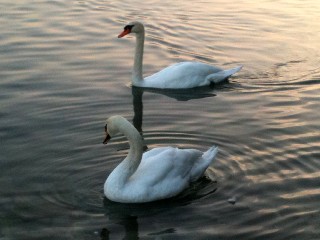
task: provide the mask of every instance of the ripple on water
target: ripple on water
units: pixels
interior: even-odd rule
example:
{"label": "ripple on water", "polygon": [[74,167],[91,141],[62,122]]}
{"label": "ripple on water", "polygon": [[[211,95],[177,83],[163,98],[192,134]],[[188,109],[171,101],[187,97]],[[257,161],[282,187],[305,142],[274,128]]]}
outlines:
{"label": "ripple on water", "polygon": [[[39,1],[35,3],[25,0],[17,3],[7,1],[3,3],[0,53],[4,56],[0,62],[1,88],[0,130],[1,142],[0,166],[2,170],[0,178],[1,228],[0,238],[17,239],[93,239],[103,229],[109,229],[111,239],[126,236],[144,239],[159,238],[192,239],[317,239],[319,235],[319,151],[319,65],[318,22],[319,8],[314,1],[252,2],[204,1],[196,4],[190,1],[149,1],[142,5],[137,1]],[[220,150],[209,172],[214,181],[203,178],[176,198],[144,205],[127,205],[112,203],[103,197],[103,184],[108,175],[127,154],[128,144],[124,137],[116,137],[106,146],[102,146],[104,121],[108,117],[117,114],[125,116],[141,131],[148,148],[171,145],[183,148],[195,148],[203,151],[215,144]],[[134,41],[132,37],[117,39],[117,35],[131,20],[143,20],[146,24],[145,60],[144,71],[147,76],[174,62],[188,60],[196,60],[221,66],[244,65],[244,69],[221,86],[187,91],[162,91],[150,90],[138,91],[129,87]]]}

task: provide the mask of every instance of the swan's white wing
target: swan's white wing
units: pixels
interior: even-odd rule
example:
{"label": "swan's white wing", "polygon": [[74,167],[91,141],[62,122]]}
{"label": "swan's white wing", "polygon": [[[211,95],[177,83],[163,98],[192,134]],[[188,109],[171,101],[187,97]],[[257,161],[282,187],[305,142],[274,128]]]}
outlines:
{"label": "swan's white wing", "polygon": [[148,176],[148,182],[152,185],[160,182],[166,178],[171,178],[178,177],[185,178],[187,174],[189,174],[195,163],[201,157],[203,153],[201,151],[193,149],[181,149],[170,147],[163,147],[161,148],[156,148],[144,153],[140,164],[136,172],[132,175],[132,179],[144,179],[147,183],[146,173]]}
{"label": "swan's white wing", "polygon": [[208,75],[222,71],[222,69],[206,64],[198,62],[181,62],[172,65],[144,79],[141,84],[142,87],[159,88],[169,88],[173,89],[184,88],[190,88],[203,86],[211,84],[207,77]]}
{"label": "swan's white wing", "polygon": [[192,149],[181,149],[169,147],[162,148],[153,149],[145,153],[139,166],[135,173],[130,178],[127,187],[130,191],[139,192],[139,194],[145,198],[152,198],[159,199],[173,196],[180,192],[189,185],[191,177],[191,171],[195,164],[201,157],[203,153],[200,151]]}

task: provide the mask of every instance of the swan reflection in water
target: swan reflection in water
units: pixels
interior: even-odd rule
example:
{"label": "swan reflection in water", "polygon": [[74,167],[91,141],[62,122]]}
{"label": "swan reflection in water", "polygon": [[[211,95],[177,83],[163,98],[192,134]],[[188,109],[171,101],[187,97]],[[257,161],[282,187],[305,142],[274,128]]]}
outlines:
{"label": "swan reflection in water", "polygon": [[[133,99],[133,105],[134,115],[132,121],[134,126],[139,132],[143,139],[143,132],[142,128],[143,118],[143,93],[145,92],[159,94],[164,95],[170,98],[175,99],[178,101],[186,101],[205,98],[213,97],[217,95],[212,91],[217,88],[212,85],[210,86],[201,87],[189,89],[164,89],[146,88],[142,88],[133,86],[131,87]],[[144,150],[148,149],[147,145],[145,145]]]}
{"label": "swan reflection in water", "polygon": [[[103,202],[106,215],[109,219],[112,222],[122,226],[124,230],[124,237],[121,239],[139,239],[139,219],[144,219],[153,218],[160,214],[164,214],[174,208],[186,206],[207,196],[215,192],[217,188],[217,184],[216,179],[211,168],[209,168],[206,173],[206,177],[202,177],[197,181],[191,184],[191,186],[175,197],[158,201],[147,203],[129,204],[131,203],[117,203],[104,198]],[[134,114],[132,123],[143,137],[142,123],[143,125],[143,92],[150,92],[158,94],[162,94],[180,101],[187,101],[189,100],[216,96],[212,93],[212,89],[211,87],[183,90],[170,90],[148,89],[136,87],[132,86],[133,106]],[[149,236],[160,236],[163,234],[168,234],[176,232],[174,226],[167,229],[154,229],[154,226],[150,226],[150,229],[144,229]],[[105,240],[110,238],[109,231],[110,227],[107,226],[101,230],[101,239]],[[148,148],[145,144],[145,150]]]}
{"label": "swan reflection in water", "polygon": [[[220,88],[223,84],[213,84],[213,85],[201,87],[192,88],[188,89],[165,89],[147,88],[143,88],[132,86],[133,103],[134,105],[138,103],[135,102],[135,98],[140,98],[138,97],[139,95],[141,99],[144,92],[154,93],[163,95],[173,99],[176,99],[178,101],[186,101],[205,98],[212,97],[216,96],[216,95],[213,91]],[[224,82],[228,83],[228,79]]]}
{"label": "swan reflection in water", "polygon": [[[139,235],[137,217],[135,216],[129,216],[126,218],[122,218],[124,219],[119,220],[118,224],[123,226],[125,231],[124,232],[124,237],[121,239],[126,240],[137,240],[139,239]],[[110,238],[110,232],[107,228],[103,228],[100,233],[100,236],[101,240],[109,240]],[[114,239],[119,239],[117,238],[116,238]]]}

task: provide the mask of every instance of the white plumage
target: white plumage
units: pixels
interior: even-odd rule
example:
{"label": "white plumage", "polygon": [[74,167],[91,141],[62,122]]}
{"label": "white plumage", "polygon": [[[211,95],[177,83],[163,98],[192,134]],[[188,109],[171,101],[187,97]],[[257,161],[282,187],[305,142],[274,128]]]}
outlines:
{"label": "white plumage", "polygon": [[143,153],[143,144],[141,136],[138,132],[127,120],[120,116],[113,116],[107,120],[106,131],[107,136],[104,143],[107,143],[111,136],[120,132],[124,134],[129,139],[130,149],[128,155],[112,172],[108,177],[104,186],[104,192],[106,197],[113,201],[127,203],[135,203],[148,202],[172,197],[178,194],[188,187],[191,182],[195,181],[201,177],[205,171],[213,161],[218,151],[218,147],[212,147],[204,153],[195,149],[180,149],[172,147],[162,147],[153,149]]}
{"label": "white plumage", "polygon": [[174,64],[148,77],[143,78],[142,63],[143,65],[143,53],[145,33],[143,24],[139,22],[132,22],[125,26],[124,30],[118,37],[120,38],[131,33],[136,33],[136,44],[132,77],[132,85],[139,87],[167,89],[179,89],[199,87],[209,85],[212,83],[218,83],[226,79],[235,73],[241,70],[242,66],[239,66],[228,70],[224,70],[218,67],[198,62],[182,62]]}

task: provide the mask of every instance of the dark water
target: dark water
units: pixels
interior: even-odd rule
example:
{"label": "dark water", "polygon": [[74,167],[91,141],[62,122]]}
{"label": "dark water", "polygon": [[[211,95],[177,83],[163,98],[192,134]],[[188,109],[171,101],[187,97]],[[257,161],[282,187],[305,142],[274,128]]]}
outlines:
{"label": "dark water", "polygon": [[[320,33],[320,6],[317,0],[270,1],[169,1],[73,1],[25,0],[13,1],[3,0],[0,9],[0,88],[0,168],[0,240],[23,239],[233,239],[320,239],[320,127]],[[177,198],[155,203],[139,205],[116,204],[104,199],[102,190],[105,179],[112,170],[127,154],[128,144],[124,137],[115,138],[107,147],[102,145],[105,118],[116,114],[123,115],[141,129],[148,148],[169,145],[204,150],[214,144],[219,146],[220,152],[210,171],[214,181],[202,179]],[[185,91],[144,91],[129,86],[134,42],[132,37],[116,39],[124,25],[133,20],[145,21],[147,33],[145,47],[144,71],[146,76],[172,63],[184,60],[196,60],[226,68],[242,64],[244,68],[227,83],[216,87]]]}

